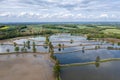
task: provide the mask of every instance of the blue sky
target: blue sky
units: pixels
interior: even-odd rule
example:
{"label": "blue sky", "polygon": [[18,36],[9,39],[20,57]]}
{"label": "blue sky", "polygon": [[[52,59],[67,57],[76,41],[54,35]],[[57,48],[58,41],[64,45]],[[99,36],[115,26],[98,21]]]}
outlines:
{"label": "blue sky", "polygon": [[120,21],[120,0],[0,0],[0,22],[64,22],[69,21],[67,22],[78,21]]}

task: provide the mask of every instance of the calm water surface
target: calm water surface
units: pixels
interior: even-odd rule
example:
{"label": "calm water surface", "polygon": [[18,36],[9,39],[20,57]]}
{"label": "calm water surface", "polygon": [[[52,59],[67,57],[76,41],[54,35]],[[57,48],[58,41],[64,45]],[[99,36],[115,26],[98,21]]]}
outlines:
{"label": "calm water surface", "polygon": [[111,62],[107,62],[99,64],[99,66],[97,67],[94,65],[79,66],[74,67],[70,67],[62,68],[61,71],[61,76],[62,80],[120,80],[120,61],[113,61]]}

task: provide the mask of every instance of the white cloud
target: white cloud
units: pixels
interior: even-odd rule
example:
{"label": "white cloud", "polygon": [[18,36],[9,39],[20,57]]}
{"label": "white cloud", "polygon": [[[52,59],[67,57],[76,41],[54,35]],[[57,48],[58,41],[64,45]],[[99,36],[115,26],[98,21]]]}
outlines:
{"label": "white cloud", "polygon": [[[119,8],[120,1],[118,0],[114,1],[116,0],[3,0],[1,1],[0,2],[0,17],[6,18],[10,20],[13,18],[21,19],[22,18],[28,19],[30,18],[43,20],[49,18],[49,21],[51,18],[51,20],[62,19],[63,21],[67,19],[72,20],[72,19],[81,20],[85,19],[88,20],[100,20],[109,19],[113,20],[113,18],[119,20],[120,20],[119,13],[120,15],[120,6]],[[1,18],[0,18],[1,21],[3,19]]]}
{"label": "white cloud", "polygon": [[98,17],[101,18],[108,18],[109,17],[108,14],[104,13],[105,14],[102,14]]}

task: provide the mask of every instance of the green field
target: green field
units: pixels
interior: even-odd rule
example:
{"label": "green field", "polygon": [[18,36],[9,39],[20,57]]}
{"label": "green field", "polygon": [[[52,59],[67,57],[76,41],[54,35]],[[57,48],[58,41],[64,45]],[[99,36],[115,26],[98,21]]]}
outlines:
{"label": "green field", "polygon": [[5,30],[10,28],[7,26],[0,28],[0,30]]}
{"label": "green field", "polygon": [[107,30],[103,30],[103,32],[109,34],[109,33],[113,33],[120,34],[120,29],[105,29]]}
{"label": "green field", "polygon": [[74,35],[74,34],[81,35],[87,35],[87,39],[103,38],[115,38],[120,39],[120,25],[106,25],[100,24],[102,25],[90,24],[31,24],[29,25],[18,24],[14,25],[0,25],[1,26],[0,29],[0,39],[6,39],[11,38],[24,36],[39,35],[45,35],[43,36],[50,34],[48,35],[59,33],[70,33]]}

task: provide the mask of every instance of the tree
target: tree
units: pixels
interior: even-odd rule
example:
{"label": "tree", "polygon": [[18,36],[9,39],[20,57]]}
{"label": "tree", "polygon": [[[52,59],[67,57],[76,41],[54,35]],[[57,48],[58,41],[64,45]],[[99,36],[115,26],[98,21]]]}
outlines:
{"label": "tree", "polygon": [[120,46],[120,42],[118,42],[118,46]]}
{"label": "tree", "polygon": [[27,49],[23,47],[21,48],[21,52],[27,52]]}
{"label": "tree", "polygon": [[17,43],[16,42],[13,43],[14,45],[15,48],[17,45]]}
{"label": "tree", "polygon": [[16,51],[14,52],[19,52],[19,47],[17,45],[14,50]]}
{"label": "tree", "polygon": [[60,73],[60,68],[59,61],[57,59],[54,67],[54,72],[57,79],[57,80],[61,80],[59,79]]}
{"label": "tree", "polygon": [[34,54],[36,51],[36,47],[34,46],[36,46],[34,41],[32,47],[33,45],[33,50]]}
{"label": "tree", "polygon": [[98,49],[98,46],[95,46],[95,49]]}
{"label": "tree", "polygon": [[60,43],[59,42],[58,46],[60,49],[62,47]]}
{"label": "tree", "polygon": [[58,48],[59,46],[58,51],[61,51],[61,48],[62,46],[59,42],[58,46]]}
{"label": "tree", "polygon": [[46,37],[45,44],[49,44],[49,36],[47,35]]}
{"label": "tree", "polygon": [[100,57],[98,55],[96,58],[96,64],[95,62],[96,67],[99,67],[100,65],[99,61],[100,63]]}
{"label": "tree", "polygon": [[83,45],[82,50],[83,54],[85,51],[85,47]]}
{"label": "tree", "polygon": [[100,62],[100,57],[98,55],[96,58],[96,62]]}
{"label": "tree", "polygon": [[71,45],[73,42],[72,38],[70,41]]}
{"label": "tree", "polygon": [[53,51],[53,46],[51,42],[49,42],[49,52]]}
{"label": "tree", "polygon": [[62,44],[62,48],[64,51],[64,44]]}
{"label": "tree", "polygon": [[26,45],[25,42],[23,44],[25,49]]}
{"label": "tree", "polygon": [[25,42],[27,43],[27,48],[30,49],[30,41]]}
{"label": "tree", "polygon": [[10,49],[6,49],[7,53],[11,52],[10,51]]}

